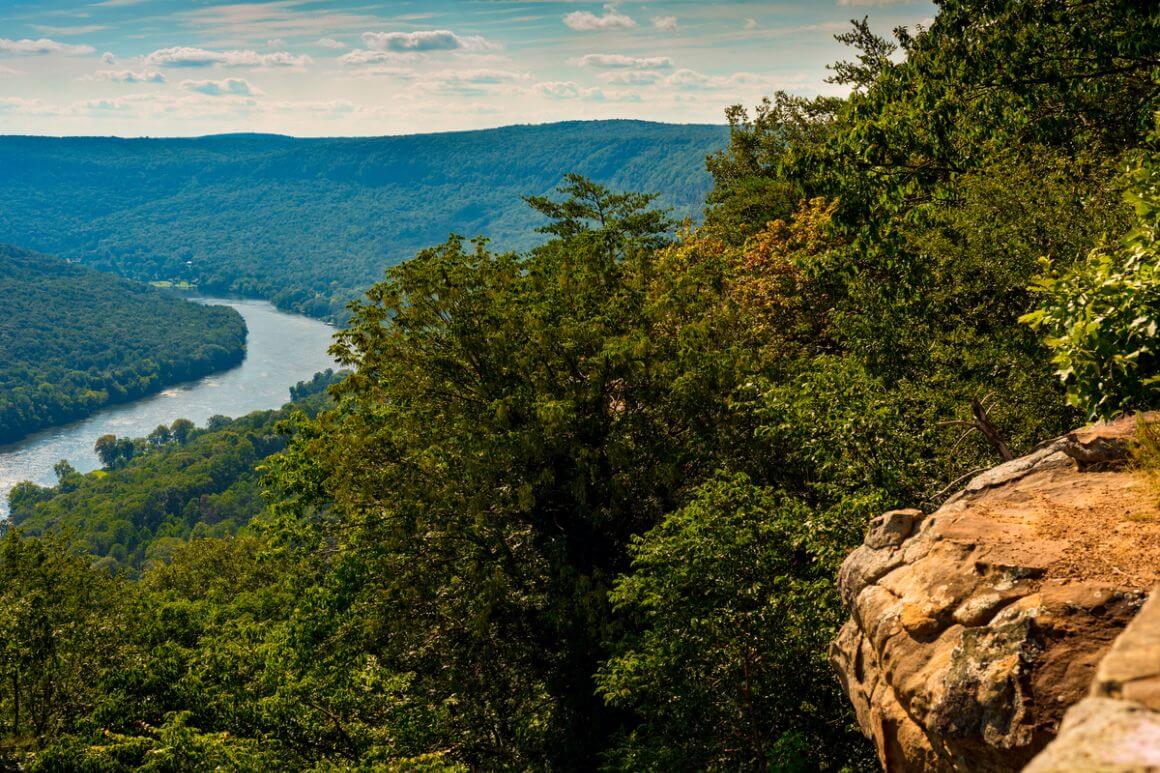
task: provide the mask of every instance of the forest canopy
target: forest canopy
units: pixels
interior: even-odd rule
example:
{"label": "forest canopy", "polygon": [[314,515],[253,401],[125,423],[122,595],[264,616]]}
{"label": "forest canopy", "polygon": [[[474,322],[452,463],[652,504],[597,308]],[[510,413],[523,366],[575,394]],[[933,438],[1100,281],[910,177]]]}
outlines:
{"label": "forest canopy", "polygon": [[155,392],[168,385],[198,377],[239,364],[244,357],[246,334],[244,319],[233,309],[192,303],[170,293],[43,255],[0,244],[0,297],[4,298],[0,336],[0,443],[12,441],[41,428],[79,419],[105,405],[122,402]]}

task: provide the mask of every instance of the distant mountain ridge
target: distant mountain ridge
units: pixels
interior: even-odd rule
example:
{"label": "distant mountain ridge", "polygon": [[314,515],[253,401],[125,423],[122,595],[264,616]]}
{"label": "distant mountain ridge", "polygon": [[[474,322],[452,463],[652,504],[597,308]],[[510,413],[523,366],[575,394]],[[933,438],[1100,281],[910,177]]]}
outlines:
{"label": "distant mountain ridge", "polygon": [[728,130],[723,126],[660,124],[636,121],[592,121],[450,133],[369,138],[309,139],[270,135],[220,135],[189,139],[0,137],[0,240],[71,258],[141,280],[189,280],[212,292],[231,292],[268,298],[285,308],[323,316],[340,310],[346,301],[381,277],[383,269],[456,232],[467,237],[486,235],[502,248],[523,249],[539,220],[520,197],[549,193],[568,172],[578,172],[616,189],[666,192],[659,202],[677,217],[699,216],[711,184],[703,159],[727,144]]}

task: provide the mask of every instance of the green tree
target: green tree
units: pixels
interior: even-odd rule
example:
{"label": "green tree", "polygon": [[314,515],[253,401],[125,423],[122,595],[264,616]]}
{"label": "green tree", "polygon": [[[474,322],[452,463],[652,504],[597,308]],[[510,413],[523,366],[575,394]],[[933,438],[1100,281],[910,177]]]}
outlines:
{"label": "green tree", "polygon": [[172,423],[169,429],[173,440],[180,445],[185,445],[190,439],[196,427],[193,422],[184,418],[179,418]]}
{"label": "green tree", "polygon": [[101,435],[95,442],[94,450],[101,462],[103,467],[107,469],[113,468],[119,459],[120,453],[116,436],[112,434]]}
{"label": "green tree", "polygon": [[[301,432],[289,456],[275,466],[290,530],[317,525],[322,535],[296,537],[323,546],[336,567],[326,586],[324,658],[374,656],[393,671],[415,674],[410,690],[426,705],[456,705],[439,733],[465,763],[489,765],[591,764],[617,722],[594,694],[593,680],[613,620],[606,597],[611,578],[625,567],[627,538],[653,525],[700,463],[713,427],[707,416],[719,406],[692,371],[686,379],[665,360],[675,352],[652,344],[648,323],[650,285],[676,281],[653,265],[668,224],[663,214],[648,209],[650,197],[613,193],[579,178],[568,178],[560,200],[529,199],[548,219],[549,241],[523,259],[453,239],[395,269],[352,310],[352,327],[339,335],[336,355],[355,372],[337,388],[340,406]],[[374,620],[375,636],[364,638],[337,622],[356,608]],[[657,322],[678,327],[678,310],[657,300]],[[708,361],[682,350],[693,368],[712,374]],[[348,478],[352,458],[363,459],[362,473]]]}
{"label": "green tree", "polygon": [[832,534],[806,504],[767,488],[756,486],[744,475],[723,475],[701,486],[689,504],[667,516],[657,527],[632,542],[632,571],[619,579],[611,598],[634,622],[615,655],[601,669],[598,688],[612,705],[634,710],[643,720],[627,734],[615,757],[616,769],[814,770],[839,767],[863,753],[864,743],[855,731],[832,724],[843,712],[845,698],[835,688],[825,654],[841,607],[832,581],[835,557],[846,545],[822,543]]}
{"label": "green tree", "polygon": [[86,559],[71,552],[59,541],[27,539],[12,530],[0,539],[0,738],[0,760],[11,754],[7,761],[10,765],[24,752],[33,750],[54,737],[75,728],[101,701],[104,696],[94,675],[113,666],[121,655],[120,584],[91,570]]}

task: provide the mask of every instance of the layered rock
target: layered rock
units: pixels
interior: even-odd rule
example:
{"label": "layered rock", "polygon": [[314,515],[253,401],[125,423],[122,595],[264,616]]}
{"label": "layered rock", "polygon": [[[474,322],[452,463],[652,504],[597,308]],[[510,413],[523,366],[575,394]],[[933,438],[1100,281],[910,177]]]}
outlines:
{"label": "layered rock", "polygon": [[874,742],[887,770],[1018,771],[1055,737],[1065,710],[1085,696],[1102,657],[1142,606],[1146,591],[1160,580],[1160,510],[1146,480],[1123,464],[1135,422],[1128,420],[1076,432],[980,476],[931,515],[910,509],[886,513],[873,522],[863,545],[843,563],[839,586],[852,615],[833,645],[831,656],[864,731]]}

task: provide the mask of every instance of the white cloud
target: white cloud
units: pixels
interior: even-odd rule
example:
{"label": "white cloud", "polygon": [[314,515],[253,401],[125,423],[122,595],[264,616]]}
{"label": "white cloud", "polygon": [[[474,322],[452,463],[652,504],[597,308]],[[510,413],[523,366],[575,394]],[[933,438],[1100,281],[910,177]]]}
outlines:
{"label": "white cloud", "polygon": [[400,80],[413,80],[416,76],[416,70],[406,67],[384,66],[369,66],[356,71],[352,73],[351,77],[363,78],[364,77],[379,77],[392,78]]}
{"label": "white cloud", "polygon": [[246,79],[232,78],[221,80],[185,80],[180,83],[180,88],[185,91],[193,92],[210,96],[253,96],[262,95],[261,91],[253,86]]}
{"label": "white cloud", "polygon": [[650,85],[661,81],[665,76],[660,72],[653,70],[630,70],[626,71],[602,72],[599,77],[604,81],[611,84],[630,85]]}
{"label": "white cloud", "polygon": [[90,25],[58,26],[42,25],[36,24],[31,27],[44,34],[67,36],[80,35],[85,35],[108,29],[106,25]]}
{"label": "white cloud", "polygon": [[435,91],[446,94],[469,95],[483,95],[501,92],[512,84],[531,80],[530,74],[515,71],[492,69],[470,69],[468,70],[444,70],[420,75],[414,87],[424,93]]}
{"label": "white cloud", "polygon": [[762,89],[791,88],[803,85],[805,81],[798,78],[784,78],[776,79],[769,75],[747,72],[737,72],[723,76],[709,75],[689,69],[681,69],[659,81],[660,85],[683,91],[716,90],[731,92],[741,89],[753,87]]}
{"label": "white cloud", "polygon": [[460,36],[449,30],[426,30],[407,33],[401,32],[367,32],[362,35],[362,40],[367,48],[374,51],[405,53],[416,53],[436,51],[456,51],[460,50],[475,51],[493,50],[499,47],[481,36]]}
{"label": "white cloud", "polygon": [[679,23],[677,17],[673,16],[663,16],[661,17],[656,17],[652,19],[653,25],[656,29],[667,32],[673,32],[679,29]]}
{"label": "white cloud", "polygon": [[744,28],[751,31],[759,28],[759,24],[756,19],[751,18],[747,18],[745,21]]}
{"label": "white cloud", "polygon": [[266,41],[266,46],[270,48],[281,48],[286,46],[285,40],[279,38],[274,38]]}
{"label": "white cloud", "polygon": [[668,57],[637,57],[618,54],[589,54],[575,60],[578,65],[584,67],[612,68],[617,69],[668,69],[674,66],[673,60]]}
{"label": "white cloud", "polygon": [[604,15],[598,16],[588,11],[578,11],[567,14],[562,21],[570,28],[579,31],[594,31],[614,29],[627,29],[634,28],[638,25],[631,17],[617,12],[613,6],[606,6]]}
{"label": "white cloud", "polygon": [[338,60],[342,65],[351,66],[382,65],[387,64],[399,65],[413,62],[420,58],[420,54],[412,53],[399,53],[387,51],[379,51],[356,49],[339,57]]}
{"label": "white cloud", "polygon": [[142,84],[147,83],[162,84],[167,82],[166,75],[156,71],[143,71],[139,72],[129,71],[118,71],[102,70],[85,77],[86,80],[104,81],[131,84]]}
{"label": "white cloud", "polygon": [[0,113],[12,113],[26,115],[50,115],[54,110],[48,106],[42,101],[38,99],[31,99],[19,97],[0,97]]}
{"label": "white cloud", "polygon": [[116,63],[116,59],[115,55],[110,52],[104,52],[101,56],[101,60],[103,64],[111,66]]}
{"label": "white cloud", "polygon": [[286,52],[261,53],[249,50],[215,51],[191,47],[173,47],[155,51],[144,58],[145,63],[152,66],[171,67],[206,67],[216,65],[228,67],[260,67],[264,68],[287,67],[301,67],[313,62],[310,56],[296,55]]}
{"label": "white cloud", "polygon": [[325,37],[318,40],[315,44],[321,47],[336,50],[348,48],[348,44],[341,42],[332,38]]}
{"label": "white cloud", "polygon": [[37,55],[60,54],[68,56],[81,56],[95,53],[95,49],[91,46],[85,45],[72,45],[45,38],[37,39],[23,39],[17,40],[0,38],[0,54],[25,55]]}
{"label": "white cloud", "polygon": [[562,82],[556,81],[539,83],[532,87],[533,92],[547,98],[559,100],[572,99],[582,99],[594,101],[600,101],[604,99],[604,92],[598,88],[586,88],[572,81]]}

